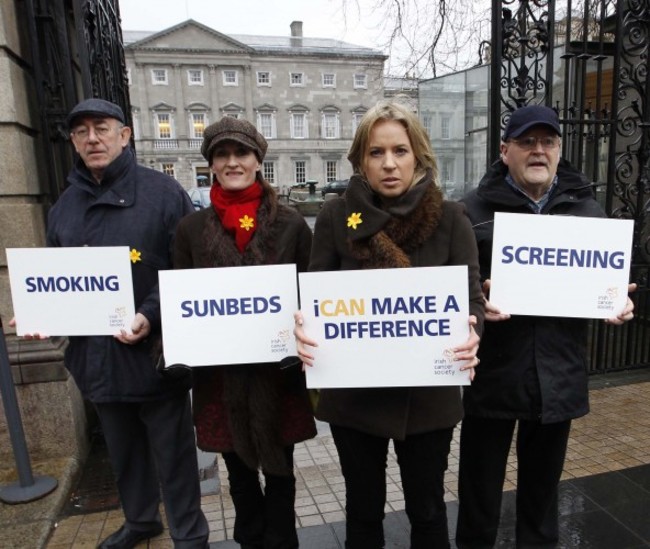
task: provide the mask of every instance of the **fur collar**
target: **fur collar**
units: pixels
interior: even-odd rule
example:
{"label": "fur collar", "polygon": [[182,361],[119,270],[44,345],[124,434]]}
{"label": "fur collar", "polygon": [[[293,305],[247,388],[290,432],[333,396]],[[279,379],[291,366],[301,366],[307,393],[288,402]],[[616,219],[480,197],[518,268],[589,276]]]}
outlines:
{"label": "fur collar", "polygon": [[443,194],[433,180],[432,174],[429,170],[426,175],[412,188],[399,198],[388,204],[382,204],[366,182],[359,176],[354,177],[345,196],[347,214],[359,213],[363,221],[358,227],[363,227],[362,232],[348,228],[348,240],[353,256],[360,261],[362,268],[391,268],[412,266],[409,255],[424,243],[435,231],[442,215]]}

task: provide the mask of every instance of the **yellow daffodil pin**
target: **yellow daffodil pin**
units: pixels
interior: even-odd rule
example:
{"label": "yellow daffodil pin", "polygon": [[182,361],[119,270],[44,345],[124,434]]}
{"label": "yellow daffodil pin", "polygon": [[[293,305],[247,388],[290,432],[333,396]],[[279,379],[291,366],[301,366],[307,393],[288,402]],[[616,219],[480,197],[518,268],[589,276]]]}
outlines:
{"label": "yellow daffodil pin", "polygon": [[254,226],[254,218],[249,217],[248,215],[244,215],[244,217],[239,219],[240,225],[241,228],[247,230],[245,231],[250,231]]}
{"label": "yellow daffodil pin", "polygon": [[357,229],[357,225],[361,224],[363,221],[361,218],[361,213],[354,212],[348,217],[347,222],[347,227],[352,227],[353,231]]}
{"label": "yellow daffodil pin", "polygon": [[137,262],[141,261],[141,252],[134,248],[130,250],[130,259],[133,264]]}

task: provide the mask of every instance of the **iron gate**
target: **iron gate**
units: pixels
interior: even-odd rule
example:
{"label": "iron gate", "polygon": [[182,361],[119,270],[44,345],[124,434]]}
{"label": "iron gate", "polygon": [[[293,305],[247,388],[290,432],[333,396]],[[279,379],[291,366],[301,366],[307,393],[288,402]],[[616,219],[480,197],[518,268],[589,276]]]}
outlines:
{"label": "iron gate", "polygon": [[48,190],[51,202],[55,201],[64,188],[67,175],[72,167],[73,158],[65,121],[67,114],[80,99],[91,97],[101,97],[121,105],[130,125],[130,107],[119,12],[118,0],[24,0],[33,65],[32,69],[40,110],[40,125],[48,178]]}
{"label": "iron gate", "polygon": [[563,129],[562,155],[584,172],[593,183],[598,198],[610,217],[634,220],[634,236],[631,279],[640,286],[633,297],[636,307],[634,320],[621,327],[613,327],[600,322],[592,321],[589,358],[590,373],[650,366],[650,241],[648,215],[650,192],[650,83],[649,78],[650,0],[548,0],[492,0],[492,51],[488,162],[498,159],[500,135],[511,111],[519,106],[531,103],[544,104],[557,109]]}

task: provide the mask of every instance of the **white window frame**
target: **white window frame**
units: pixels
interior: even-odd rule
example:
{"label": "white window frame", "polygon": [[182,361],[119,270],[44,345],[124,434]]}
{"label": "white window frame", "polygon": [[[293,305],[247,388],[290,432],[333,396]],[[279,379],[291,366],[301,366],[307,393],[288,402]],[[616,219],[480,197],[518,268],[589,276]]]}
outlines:
{"label": "white window frame", "polygon": [[[276,119],[275,112],[269,111],[262,111],[257,113],[257,128],[260,133],[267,139],[271,139],[275,138],[277,134],[276,125]],[[266,128],[262,121],[268,116],[270,123],[270,127]]]}
{"label": "white window frame", "polygon": [[[151,68],[151,81],[153,86],[160,85],[168,85],[169,81],[168,76],[168,70],[163,68]],[[161,76],[164,78],[160,79],[156,76]]]}
{"label": "white window frame", "polygon": [[352,115],[352,135],[354,136],[364,115],[365,115],[365,112],[353,112]]}
{"label": "white window frame", "polygon": [[[256,75],[257,86],[271,87],[271,72],[269,71],[258,71],[257,70]],[[261,81],[261,79],[262,75],[266,75],[266,76],[268,80],[265,82]]]}
{"label": "white window frame", "polygon": [[440,179],[441,183],[445,183],[454,182],[454,173],[455,165],[454,158],[450,157],[444,157],[440,159]]}
{"label": "white window frame", "polygon": [[[294,182],[298,184],[302,183],[306,183],[307,179],[306,172],[307,164],[306,160],[293,160],[293,166]],[[303,172],[299,175],[299,172]]]}
{"label": "white window frame", "polygon": [[[322,73],[322,87],[325,88],[336,88],[336,73]],[[326,83],[326,77],[331,77],[331,83]]]}
{"label": "white window frame", "polygon": [[175,178],[175,164],[172,162],[164,162],[160,164],[160,171],[174,178]]}
{"label": "white window frame", "polygon": [[[175,139],[174,123],[173,116],[171,112],[155,112],[154,115],[154,123],[156,134],[156,139],[164,140],[169,139]],[[161,117],[167,117],[168,121],[169,129],[169,136],[163,137],[161,133]]]}
{"label": "white window frame", "polygon": [[441,139],[451,139],[451,115],[442,115],[440,121],[441,134]]}
{"label": "white window frame", "polygon": [[[325,160],[325,179],[327,183],[338,180],[338,168],[339,162],[336,160]],[[331,169],[331,168],[333,168],[333,173]]]}
{"label": "white window frame", "polygon": [[367,83],[367,74],[363,73],[355,73],[353,76],[353,85],[354,89],[366,89],[368,88]]}
{"label": "white window frame", "polygon": [[[203,112],[190,112],[189,116],[190,134],[192,139],[203,139],[203,133],[208,125],[207,113]],[[197,123],[195,118],[195,117],[202,116],[203,128],[200,133],[196,133],[196,127]]]}
{"label": "white window frame", "polygon": [[[308,129],[307,112],[290,112],[290,134],[292,139],[307,139],[309,135]],[[300,125],[296,122],[301,119],[302,123]],[[302,131],[298,133],[297,129],[301,129]]]}
{"label": "white window frame", "polygon": [[[204,86],[204,71],[201,69],[188,69],[187,72],[188,86]],[[193,80],[193,75],[198,75],[199,78],[197,80]]]}
{"label": "white window frame", "polygon": [[[321,113],[321,139],[340,139],[340,117],[338,112],[326,111]],[[333,127],[329,125],[328,121],[333,121],[334,123]],[[328,135],[330,129],[333,129],[333,135]]]}
{"label": "white window frame", "polygon": [[269,161],[265,160],[262,164],[262,174],[264,178],[268,183],[272,185],[276,183],[276,165],[275,161]]}
{"label": "white window frame", "polygon": [[[235,69],[223,69],[222,72],[222,80],[223,86],[238,86],[238,79],[239,71]],[[234,81],[229,80],[229,75],[234,75]]]}
{"label": "white window frame", "polygon": [[428,136],[431,137],[432,135],[433,123],[432,125],[433,119],[432,115],[427,113],[428,114],[423,114],[422,119],[422,124]]}
{"label": "white window frame", "polygon": [[[304,72],[295,72],[293,71],[289,73],[289,83],[290,87],[304,87],[305,85],[305,76]],[[294,76],[297,77],[299,76],[299,82],[294,82]]]}

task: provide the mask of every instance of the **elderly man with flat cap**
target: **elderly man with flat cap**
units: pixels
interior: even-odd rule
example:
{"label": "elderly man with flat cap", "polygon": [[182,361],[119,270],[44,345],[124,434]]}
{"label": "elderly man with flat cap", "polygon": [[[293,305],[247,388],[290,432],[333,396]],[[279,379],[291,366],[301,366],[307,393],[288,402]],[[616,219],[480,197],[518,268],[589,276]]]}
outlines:
{"label": "elderly man with flat cap", "polygon": [[[604,217],[605,213],[595,199],[592,186],[584,175],[560,157],[561,130],[557,113],[546,106],[530,105],[513,111],[503,134],[500,159],[489,168],[477,187],[463,199],[473,226],[479,249],[479,261],[486,299],[486,321],[478,355],[481,362],[472,385],[464,390],[465,417],[461,429],[459,485],[459,513],[456,541],[458,548],[489,548],[495,545],[499,524],[502,493],[509,451],[517,423],[517,466],[516,547],[556,547],[559,540],[558,513],[558,486],[563,469],[572,419],[584,416],[589,411],[586,363],[587,319],[504,315],[488,301],[495,212],[593,217]],[[633,304],[629,299],[625,312],[607,322],[618,325],[632,318]]]}
{"label": "elderly man with flat cap", "polygon": [[89,246],[130,246],[136,313],[131,334],[123,333],[114,337],[70,337],[64,360],[84,397],[93,403],[101,423],[116,478],[125,519],[124,525],[101,543],[100,548],[131,548],[143,540],[159,535],[163,530],[159,509],[161,489],[171,536],[177,548],[204,548],[208,546],[209,528],[201,510],[199,476],[189,394],[190,376],[169,379],[156,370],[155,365],[160,346],[160,324],[158,271],[172,267],[172,240],[178,221],[194,210],[187,194],[173,178],[137,164],[129,143],[131,131],[119,106],[101,99],[86,99],[74,107],[67,118],[72,143],[79,157],[68,178],[69,185],[51,209],[48,218],[47,245],[64,247]]}

